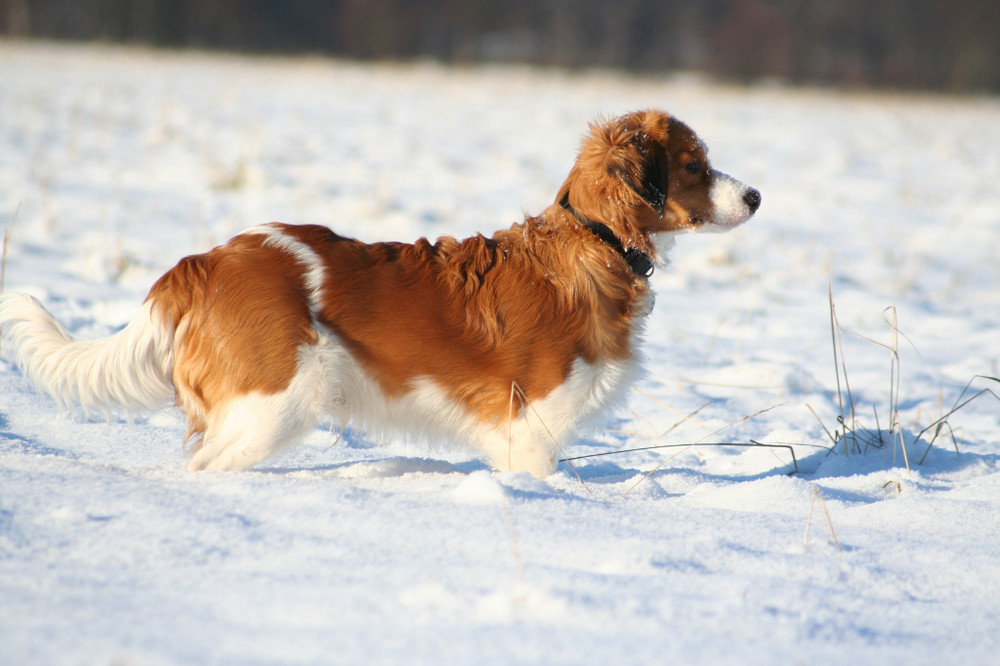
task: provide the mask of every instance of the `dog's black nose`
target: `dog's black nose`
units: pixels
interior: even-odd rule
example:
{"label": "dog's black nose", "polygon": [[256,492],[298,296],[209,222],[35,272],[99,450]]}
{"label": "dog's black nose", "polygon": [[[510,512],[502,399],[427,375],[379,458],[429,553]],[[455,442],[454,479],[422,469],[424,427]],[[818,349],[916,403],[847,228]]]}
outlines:
{"label": "dog's black nose", "polygon": [[743,200],[750,210],[751,215],[759,208],[761,201],[761,195],[758,190],[751,188],[743,195]]}

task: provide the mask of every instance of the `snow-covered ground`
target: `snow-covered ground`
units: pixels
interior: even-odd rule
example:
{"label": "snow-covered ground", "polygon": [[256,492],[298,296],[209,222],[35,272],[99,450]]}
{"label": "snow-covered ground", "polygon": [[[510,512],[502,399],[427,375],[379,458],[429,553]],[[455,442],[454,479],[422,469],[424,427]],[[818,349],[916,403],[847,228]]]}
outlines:
{"label": "snow-covered ground", "polygon": [[[137,420],[86,421],[33,390],[4,354],[0,367],[0,664],[725,664],[997,663],[1000,644],[1000,401],[988,392],[956,412],[933,445],[912,438],[951,408],[973,376],[1000,374],[1000,100],[724,87],[685,77],[633,79],[607,72],[570,74],[528,69],[365,65],[310,59],[269,59],[0,42],[0,227],[10,233],[4,288],[38,295],[77,337],[102,337],[129,321],[154,279],[185,254],[204,251],[247,226],[272,220],[324,224],[368,241],[493,231],[547,205],[569,168],[588,120],[647,106],[665,107],[691,124],[710,145],[715,166],[761,189],[764,203],[754,220],[732,234],[681,238],[671,268],[653,276],[658,299],[647,330],[648,373],[626,407],[566,450],[572,456],[653,445],[711,441],[793,443],[799,470],[785,448],[698,447],[649,450],[578,460],[581,483],[565,463],[547,480],[494,473],[463,450],[316,430],[301,447],[248,473],[185,472],[180,415],[170,411]],[[908,450],[895,443],[850,456],[826,451],[840,415],[827,290],[832,288],[858,426],[888,428],[895,402]],[[892,313],[898,318],[898,373],[890,352]],[[976,379],[968,393],[998,387],[996,381]]]}

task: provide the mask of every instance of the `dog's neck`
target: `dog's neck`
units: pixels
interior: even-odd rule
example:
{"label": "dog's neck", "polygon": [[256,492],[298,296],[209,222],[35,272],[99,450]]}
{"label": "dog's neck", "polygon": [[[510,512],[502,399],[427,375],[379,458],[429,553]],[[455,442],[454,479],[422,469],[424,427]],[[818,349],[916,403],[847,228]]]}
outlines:
{"label": "dog's neck", "polygon": [[626,262],[637,276],[646,280],[653,274],[654,266],[652,258],[647,254],[635,248],[625,248],[620,238],[606,225],[598,221],[590,219],[580,215],[569,202],[568,192],[559,202],[560,206],[568,212],[584,227],[590,231],[624,258]]}

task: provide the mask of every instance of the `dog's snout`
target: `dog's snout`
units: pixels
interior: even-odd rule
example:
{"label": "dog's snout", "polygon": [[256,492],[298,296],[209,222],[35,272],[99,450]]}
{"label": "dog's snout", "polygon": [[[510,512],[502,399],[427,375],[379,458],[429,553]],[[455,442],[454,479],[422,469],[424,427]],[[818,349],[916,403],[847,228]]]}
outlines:
{"label": "dog's snout", "polygon": [[761,195],[759,191],[753,188],[749,188],[743,197],[743,200],[749,209],[751,214],[755,213],[761,204]]}

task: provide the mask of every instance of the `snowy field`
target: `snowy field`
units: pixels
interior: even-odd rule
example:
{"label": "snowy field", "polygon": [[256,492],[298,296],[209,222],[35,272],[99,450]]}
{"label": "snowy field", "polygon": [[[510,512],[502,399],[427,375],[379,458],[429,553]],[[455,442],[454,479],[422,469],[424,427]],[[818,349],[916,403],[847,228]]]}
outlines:
{"label": "snowy field", "polygon": [[[184,423],[174,410],[135,420],[87,421],[34,391],[3,353],[0,363],[0,664],[190,664],[985,664],[1000,660],[1000,401],[988,392],[948,416],[975,375],[1000,377],[1000,100],[725,87],[686,77],[632,79],[608,72],[570,74],[530,69],[363,65],[312,59],[264,59],[0,42],[0,227],[9,233],[4,289],[36,294],[80,338],[107,336],[131,318],[152,282],[182,256],[206,250],[246,227],[271,220],[323,224],[368,241],[493,231],[547,206],[568,171],[588,120],[644,107],[665,107],[689,123],[710,145],[715,166],[761,189],[764,204],[755,218],[730,235],[681,237],[671,267],[653,276],[658,301],[646,331],[647,374],[622,410],[567,448],[570,457],[664,444],[724,442],[792,443],[788,448],[697,447],[644,450],[578,460],[545,480],[494,472],[462,450],[318,428],[301,447],[248,473],[188,473],[181,445]],[[829,288],[833,293],[855,416],[844,419],[859,435],[856,451],[830,450],[841,410],[831,336]],[[889,430],[895,405],[900,425],[889,444],[863,446],[864,428]],[[924,428],[947,415],[947,424],[933,443]],[[981,377],[964,397],[1000,387]],[[893,360],[893,312],[898,323],[897,364]]]}

